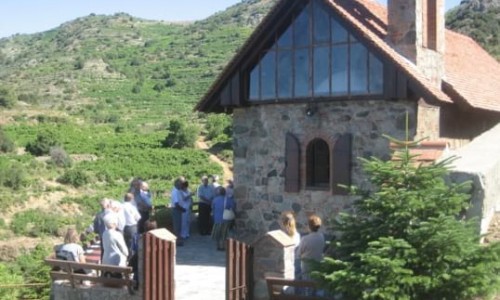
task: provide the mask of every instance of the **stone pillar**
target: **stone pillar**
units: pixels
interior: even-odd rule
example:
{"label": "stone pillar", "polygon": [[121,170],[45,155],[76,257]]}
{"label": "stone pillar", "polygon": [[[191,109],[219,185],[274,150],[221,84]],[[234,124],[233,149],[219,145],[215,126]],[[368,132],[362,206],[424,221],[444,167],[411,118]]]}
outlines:
{"label": "stone pillar", "polygon": [[388,38],[390,43],[395,46],[396,50],[402,55],[417,65],[417,49],[418,45],[422,45],[422,6],[421,4],[423,0],[388,0]]}
{"label": "stone pillar", "polygon": [[294,244],[293,239],[280,230],[277,230],[269,232],[253,243],[254,253],[253,269],[254,277],[254,300],[261,300],[268,299],[267,288],[265,278],[267,276],[292,279],[294,278]]}
{"label": "stone pillar", "polygon": [[388,0],[388,42],[403,56],[415,64],[426,77],[439,88],[441,88],[441,81],[445,74],[443,56],[445,48],[445,35],[444,0]]}

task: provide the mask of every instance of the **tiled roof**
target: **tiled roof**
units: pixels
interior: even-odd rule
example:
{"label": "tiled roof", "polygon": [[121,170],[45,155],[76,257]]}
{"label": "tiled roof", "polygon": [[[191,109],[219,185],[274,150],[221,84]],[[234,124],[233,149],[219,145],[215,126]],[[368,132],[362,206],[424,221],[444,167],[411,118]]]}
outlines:
{"label": "tiled roof", "polygon": [[[500,112],[500,64],[474,41],[468,37],[450,30],[445,30],[445,53],[444,57],[445,71],[444,85],[449,89],[444,91],[461,99],[452,99],[453,102],[465,102],[472,107]],[[359,28],[364,32],[378,36],[379,40],[373,39],[380,47],[389,46],[384,40],[387,33],[387,8],[374,0],[329,0],[330,4],[334,7],[339,7],[344,10],[344,14],[349,14],[350,19],[354,18],[365,26]],[[395,59],[402,57],[397,54],[390,56]],[[424,77],[417,71],[420,77]]]}
{"label": "tiled roof", "polygon": [[[443,89],[440,89],[433,84],[418,70],[416,66],[398,53],[385,41],[387,30],[387,8],[374,0],[325,0],[337,14],[347,21],[365,37],[366,42],[370,43],[395,63],[395,65],[418,85],[428,96],[445,103],[454,103],[464,104],[476,108],[500,112],[500,64],[470,38],[446,29],[445,60],[445,78],[443,78]],[[203,110],[207,107],[224,84],[238,68],[238,66],[252,50],[254,44],[265,31],[269,29],[273,19],[278,17],[281,10],[287,5],[290,0],[280,0],[265,18],[235,56],[196,107],[195,110]]]}
{"label": "tiled roof", "polygon": [[[408,148],[410,155],[414,157],[413,160],[417,163],[431,163],[438,160],[440,158],[446,153],[448,149],[448,145],[446,141],[423,141],[418,144],[410,146]],[[396,161],[401,160],[399,153],[405,147],[392,143],[391,142],[390,148],[395,151],[392,160]]]}
{"label": "tiled roof", "polygon": [[384,41],[380,36],[382,27],[380,28],[378,32],[369,29],[369,25],[374,25],[376,20],[382,20],[382,18],[372,19],[366,19],[366,14],[358,13],[359,11],[355,9],[353,11],[352,7],[361,7],[372,8],[374,13],[382,13],[382,8],[372,0],[365,0],[361,1],[353,0],[344,0],[340,1],[329,0],[328,2],[337,13],[348,21],[366,37],[368,42],[370,42],[377,48],[378,48],[393,60],[398,66],[403,71],[411,78],[415,79],[417,84],[420,84],[423,89],[428,91],[435,98],[443,102],[452,102],[448,96],[428,80],[424,76],[417,68],[415,65],[401,55]]}
{"label": "tiled roof", "polygon": [[446,77],[444,81],[449,84],[451,89],[459,94],[471,107],[500,112],[500,64],[475,42],[471,38],[455,32],[447,30],[446,35],[446,46],[445,65]]}

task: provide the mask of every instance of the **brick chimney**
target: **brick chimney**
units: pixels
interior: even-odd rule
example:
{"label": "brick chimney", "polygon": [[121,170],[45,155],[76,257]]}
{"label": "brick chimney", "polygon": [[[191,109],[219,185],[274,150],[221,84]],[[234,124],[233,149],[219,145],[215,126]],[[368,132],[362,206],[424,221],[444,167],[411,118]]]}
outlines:
{"label": "brick chimney", "polygon": [[441,86],[441,80],[444,75],[444,64],[443,57],[445,46],[444,0],[388,0],[388,42],[395,47],[398,52],[412,62],[423,72],[425,76],[439,87]]}

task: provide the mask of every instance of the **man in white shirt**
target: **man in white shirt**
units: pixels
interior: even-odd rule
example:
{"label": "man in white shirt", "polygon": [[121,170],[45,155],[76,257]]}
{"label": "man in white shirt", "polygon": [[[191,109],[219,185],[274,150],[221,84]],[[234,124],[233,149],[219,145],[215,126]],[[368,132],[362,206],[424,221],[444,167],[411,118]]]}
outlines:
{"label": "man in white shirt", "polygon": [[171,192],[171,205],[172,209],[173,225],[174,233],[177,238],[177,243],[176,241],[177,246],[183,246],[183,240],[181,236],[182,222],[182,213],[186,211],[186,209],[182,207],[181,202],[182,204],[183,198],[182,189],[182,185],[185,180],[184,177],[178,177],[174,182],[174,187]]}
{"label": "man in white shirt", "polygon": [[127,193],[124,198],[124,202],[122,206],[125,224],[123,234],[124,232],[124,237],[127,247],[129,250],[129,255],[133,254],[132,253],[132,245],[134,237],[138,231],[138,221],[142,218],[137,208],[134,204],[133,199],[134,201],[134,194],[130,193]]}

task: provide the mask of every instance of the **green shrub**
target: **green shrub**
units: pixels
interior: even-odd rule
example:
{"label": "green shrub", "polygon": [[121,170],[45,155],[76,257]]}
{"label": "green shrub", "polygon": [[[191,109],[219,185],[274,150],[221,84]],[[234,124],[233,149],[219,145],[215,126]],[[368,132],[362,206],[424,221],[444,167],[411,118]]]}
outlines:
{"label": "green shrub", "polygon": [[59,183],[71,185],[75,187],[80,187],[85,185],[89,183],[90,182],[90,178],[84,171],[76,169],[70,169],[72,170],[67,170],[58,180]]}
{"label": "green shrub", "polygon": [[[0,263],[0,279],[1,285],[23,285],[23,277],[19,274],[15,272],[9,267],[3,263]],[[0,288],[0,299],[19,299],[20,295],[20,288]]]}
{"label": "green shrub", "polygon": [[0,152],[2,153],[6,153],[13,152],[15,149],[15,145],[13,141],[7,136],[5,134],[1,128],[0,129]]}
{"label": "green shrub", "polygon": [[13,91],[9,89],[4,87],[0,87],[0,106],[3,107],[8,108],[12,108],[15,104],[17,101]]}
{"label": "green shrub", "polygon": [[500,267],[500,244],[480,245],[477,220],[463,220],[460,216],[467,207],[469,196],[461,191],[469,187],[465,184],[447,184],[444,178],[448,172],[447,168],[449,160],[429,165],[420,165],[415,162],[407,149],[397,154],[398,160],[383,161],[375,158],[361,159],[364,168],[372,184],[372,189],[368,191],[355,188],[350,189],[352,193],[357,196],[352,214],[342,214],[335,227],[342,233],[332,245],[328,255],[321,263],[315,266],[312,276],[320,280],[327,289],[334,294],[342,294],[343,299],[470,299],[489,294],[498,288]]}
{"label": "green shrub", "polygon": [[33,284],[33,286],[25,287],[18,289],[21,295],[16,299],[49,299],[50,291],[50,267],[44,263],[44,259],[52,252],[52,245],[47,245],[39,244],[31,251],[27,251],[18,257],[15,264],[12,264],[12,270],[17,274],[22,274],[24,284]]}
{"label": "green shrub", "polygon": [[73,164],[71,158],[62,147],[55,146],[57,147],[51,147],[50,152],[51,162],[57,166],[60,167],[69,167]]}
{"label": "green shrub", "polygon": [[207,135],[207,139],[211,140],[221,135],[225,134],[231,136],[231,130],[232,122],[230,117],[226,115],[222,114],[212,114],[207,117],[206,122]]}
{"label": "green shrub", "polygon": [[172,120],[169,124],[169,133],[163,142],[163,146],[168,147],[180,149],[181,148],[189,147],[193,147],[195,143],[199,133],[197,126],[193,125],[188,125],[185,121],[177,120]]}
{"label": "green shrub", "polygon": [[28,181],[28,175],[25,168],[19,163],[9,163],[3,167],[0,171],[0,185],[16,190],[18,190],[27,185]]}
{"label": "green shrub", "polygon": [[72,224],[73,220],[70,219],[54,212],[47,212],[36,209],[30,209],[15,214],[10,225],[10,228],[15,234],[33,237],[52,236],[59,236],[63,227]]}
{"label": "green shrub", "polygon": [[101,209],[100,204],[100,200],[104,197],[96,196],[84,196],[80,197],[76,197],[74,198],[70,197],[66,197],[61,200],[60,204],[76,204],[79,206],[80,210],[84,212],[88,216],[92,217]]}
{"label": "green shrub", "polygon": [[38,133],[35,141],[29,142],[26,147],[26,151],[30,153],[35,156],[40,156],[49,154],[51,147],[58,145],[57,135],[52,131],[49,130]]}
{"label": "green shrub", "polygon": [[135,84],[132,88],[131,92],[135,94],[139,94],[141,91],[141,85],[137,84]]}

